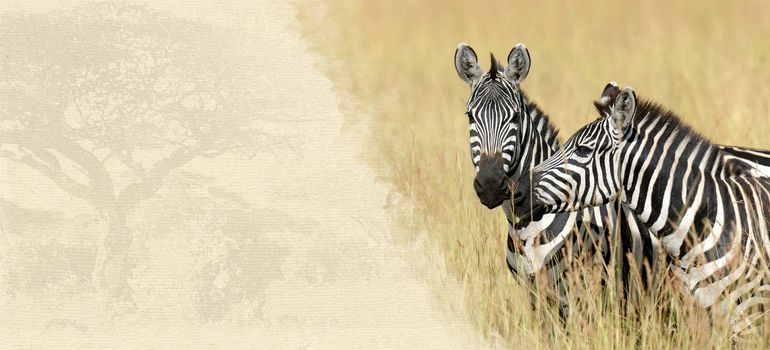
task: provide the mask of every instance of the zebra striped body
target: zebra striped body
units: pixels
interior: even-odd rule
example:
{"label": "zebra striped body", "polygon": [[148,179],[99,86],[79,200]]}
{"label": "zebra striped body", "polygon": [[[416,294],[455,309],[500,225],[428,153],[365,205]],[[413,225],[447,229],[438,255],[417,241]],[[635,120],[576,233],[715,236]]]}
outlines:
{"label": "zebra striped body", "polygon": [[770,178],[756,175],[761,173],[762,152],[758,152],[754,166],[740,157],[741,148],[717,147],[683,124],[674,114],[646,101],[637,102],[633,89],[627,88],[622,90],[611,106],[596,104],[603,116],[582,128],[567,141],[563,150],[533,169],[534,218],[545,212],[552,213],[571,211],[621,200],[634,212],[651,234],[658,238],[671,259],[673,268],[698,305],[721,315],[730,313],[734,332],[740,332],[764,312],[770,299],[770,279],[767,260],[770,255]]}

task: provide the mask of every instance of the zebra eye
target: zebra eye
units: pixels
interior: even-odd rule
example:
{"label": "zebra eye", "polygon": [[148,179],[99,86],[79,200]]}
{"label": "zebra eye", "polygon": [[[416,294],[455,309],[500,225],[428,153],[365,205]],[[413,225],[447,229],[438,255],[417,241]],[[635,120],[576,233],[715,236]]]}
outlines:
{"label": "zebra eye", "polygon": [[579,156],[586,157],[584,156],[589,156],[592,152],[591,148],[587,146],[581,145],[582,146],[578,146],[576,152]]}

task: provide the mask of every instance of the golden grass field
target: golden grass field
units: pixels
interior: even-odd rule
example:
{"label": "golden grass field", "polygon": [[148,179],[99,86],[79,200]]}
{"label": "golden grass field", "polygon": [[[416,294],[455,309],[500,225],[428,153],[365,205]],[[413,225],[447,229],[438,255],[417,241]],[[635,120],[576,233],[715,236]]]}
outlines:
{"label": "golden grass field", "polygon": [[[565,348],[729,348],[728,333],[720,320],[713,321],[713,329],[705,313],[694,309],[665,283],[657,298],[650,298],[625,314],[611,294],[600,291],[592,274],[575,283],[571,297],[574,310],[563,325],[552,307],[530,308],[526,286],[514,280],[504,265],[506,223],[501,210],[490,211],[481,205],[472,189],[473,169],[469,156],[467,119],[463,114],[469,90],[455,72],[453,58],[456,45],[464,40],[478,52],[484,70],[489,67],[488,51],[503,59],[518,41],[528,46],[533,64],[522,89],[552,118],[563,139],[596,116],[591,103],[610,79],[634,88],[638,95],[665,104],[714,142],[770,149],[770,4],[763,2],[677,2],[653,1],[638,3],[612,1],[566,2],[491,1],[483,3],[436,1],[385,1],[354,5],[334,0],[307,6],[324,6],[329,16],[317,19],[300,10],[303,32],[314,50],[326,58],[325,70],[340,91],[355,102],[343,102],[349,120],[354,123],[361,113],[374,116],[373,138],[369,146],[378,150],[381,158],[371,160],[376,166],[386,169],[386,179],[415,202],[417,220],[444,254],[443,262],[465,288],[468,314],[483,335],[501,337],[510,347]],[[332,34],[322,28],[334,27]]]}

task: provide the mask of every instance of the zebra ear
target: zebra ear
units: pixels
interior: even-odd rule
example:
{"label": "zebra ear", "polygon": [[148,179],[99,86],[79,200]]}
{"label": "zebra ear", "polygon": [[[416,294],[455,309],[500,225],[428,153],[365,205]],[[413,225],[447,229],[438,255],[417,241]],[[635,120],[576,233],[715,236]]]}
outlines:
{"label": "zebra ear", "polygon": [[531,61],[529,53],[527,49],[523,44],[519,43],[509,53],[507,60],[507,66],[504,74],[509,81],[519,84],[527,77],[530,67]]}
{"label": "zebra ear", "polygon": [[610,81],[605,87],[601,95],[600,102],[607,106],[612,106],[610,105],[614,104],[615,99],[620,92],[620,88],[618,86],[614,81]]}
{"label": "zebra ear", "polygon": [[474,50],[466,43],[462,42],[457,47],[455,54],[455,67],[458,74],[462,80],[469,84],[471,84],[482,77],[483,71],[479,65],[477,56]]}
{"label": "zebra ear", "polygon": [[620,130],[625,130],[630,124],[633,117],[635,115],[637,103],[635,92],[631,87],[627,87],[620,90],[615,99],[613,106],[613,117],[616,125],[620,126]]}

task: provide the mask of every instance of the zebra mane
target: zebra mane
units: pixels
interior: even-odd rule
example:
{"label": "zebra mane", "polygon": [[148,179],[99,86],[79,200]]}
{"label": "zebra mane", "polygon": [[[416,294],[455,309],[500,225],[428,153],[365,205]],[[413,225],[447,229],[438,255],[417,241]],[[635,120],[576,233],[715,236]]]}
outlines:
{"label": "zebra mane", "polygon": [[681,120],[674,112],[658,103],[645,99],[637,99],[637,107],[636,112],[633,118],[633,122],[637,125],[647,118],[653,117],[659,119],[658,125],[665,127],[664,134],[668,134],[677,130],[677,136],[674,140],[675,143],[687,137],[695,141],[700,141],[704,144],[708,144],[716,148],[712,142],[689,125]]}
{"label": "zebra mane", "polygon": [[[647,118],[659,118],[658,126],[662,126],[666,128],[665,135],[674,131],[678,132],[676,139],[673,141],[677,141],[687,137],[696,141],[702,141],[703,143],[711,145],[715,147],[711,141],[684,122],[672,111],[658,103],[645,99],[637,97],[637,106],[633,121],[636,126]],[[606,103],[600,100],[596,100],[592,103],[600,115],[599,119],[612,116],[612,106],[613,100]]]}
{"label": "zebra mane", "polygon": [[558,151],[561,147],[558,137],[559,130],[551,123],[549,116],[538,107],[536,103],[530,101],[530,100],[524,91],[520,89],[521,94],[524,102],[527,106],[528,115],[533,118],[534,128],[546,143],[551,146],[551,151]]}
{"label": "zebra mane", "polygon": [[491,62],[490,64],[490,68],[488,72],[490,79],[496,79],[498,73],[500,69],[499,63],[496,59],[492,53],[490,53],[490,58]]}
{"label": "zebra mane", "polygon": [[[633,124],[638,125],[648,118],[659,118],[656,128],[662,127],[665,128],[664,133],[666,135],[676,131],[676,136],[673,140],[673,144],[677,144],[682,140],[686,138],[695,141],[712,148],[716,154],[723,155],[721,148],[714,144],[711,140],[704,136],[682,120],[679,116],[669,109],[658,103],[645,99],[637,97],[637,106],[636,111],[633,117]],[[601,100],[596,100],[593,104],[600,115],[599,119],[612,116],[612,108],[611,104],[615,101],[602,102]],[[740,175],[750,170],[750,169],[739,162],[727,162],[725,170],[731,175]]]}

